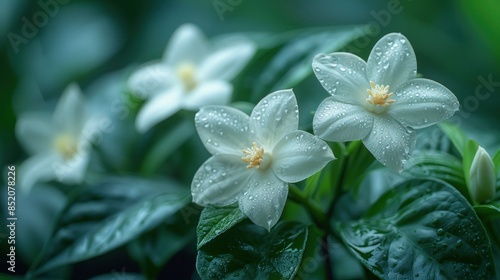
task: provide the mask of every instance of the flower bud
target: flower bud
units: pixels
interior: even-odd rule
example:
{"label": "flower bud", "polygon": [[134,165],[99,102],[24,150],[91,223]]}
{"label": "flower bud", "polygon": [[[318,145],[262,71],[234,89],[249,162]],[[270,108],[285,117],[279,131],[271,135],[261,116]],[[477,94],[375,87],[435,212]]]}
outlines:
{"label": "flower bud", "polygon": [[469,175],[469,184],[470,192],[475,201],[481,203],[491,199],[495,196],[496,180],[495,168],[493,162],[491,158],[485,150],[485,149],[479,146],[477,151],[472,162]]}

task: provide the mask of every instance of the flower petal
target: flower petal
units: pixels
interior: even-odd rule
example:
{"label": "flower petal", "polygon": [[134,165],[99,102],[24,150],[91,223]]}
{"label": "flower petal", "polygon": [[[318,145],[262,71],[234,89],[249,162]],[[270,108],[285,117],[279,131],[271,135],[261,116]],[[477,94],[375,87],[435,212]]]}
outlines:
{"label": "flower petal", "polygon": [[238,198],[242,196],[243,189],[247,184],[252,170],[247,169],[245,164],[240,157],[232,155],[215,155],[210,158],[199,168],[194,176],[191,187],[193,202],[203,206],[211,205],[220,206],[225,206],[230,205],[238,201]]}
{"label": "flower petal", "polygon": [[252,141],[257,140],[258,144],[265,147],[266,149],[272,149],[277,142],[287,133],[298,129],[299,116],[297,102],[294,94],[292,90],[281,90],[272,93],[263,98],[254,108],[250,117],[250,129],[257,139],[252,139]]}
{"label": "flower petal", "polygon": [[141,66],[132,74],[128,80],[128,84],[129,88],[133,91],[136,96],[143,99],[157,95],[163,93],[173,87],[176,83],[180,83],[176,75],[167,67],[163,63],[153,62],[152,63],[148,63]]}
{"label": "flower petal", "polygon": [[265,228],[269,231],[279,220],[286,202],[288,193],[288,184],[282,181],[272,172],[254,172],[249,180],[242,196],[239,197],[239,206],[242,212],[254,223]]}
{"label": "flower petal", "polygon": [[314,73],[324,88],[336,99],[345,103],[354,104],[362,104],[365,100],[367,96],[367,89],[371,88],[365,73],[366,62],[357,56],[349,53],[339,53],[325,54],[319,54],[314,57],[312,64]]}
{"label": "flower petal", "polygon": [[205,106],[195,115],[195,125],[200,138],[208,151],[212,154],[230,154],[238,156],[241,158],[243,155],[242,150],[251,146],[252,142],[248,137],[249,125],[249,117],[241,111],[233,108],[222,106]]}
{"label": "flower petal", "polygon": [[286,182],[292,183],[304,180],[324,167],[327,163],[335,158],[332,151],[324,141],[313,135],[303,131],[295,131],[288,134],[277,143],[272,153],[273,157],[272,168],[278,178]]}
{"label": "flower petal", "polygon": [[166,65],[175,66],[184,62],[190,62],[198,65],[204,59],[208,52],[209,47],[206,38],[200,29],[196,26],[192,24],[184,24],[177,29],[172,36],[164,53],[163,60]]}
{"label": "flower petal", "polygon": [[179,87],[175,87],[166,92],[162,94],[157,95],[147,101],[140,110],[137,116],[136,121],[136,127],[139,132],[143,133],[150,129],[153,126],[162,121],[166,119],[175,113],[181,108],[181,104],[183,96],[183,90]]}
{"label": "flower petal", "polygon": [[368,135],[373,125],[373,116],[367,112],[365,108],[355,105],[348,104],[337,101],[332,97],[328,97],[322,102],[318,108],[314,116],[313,123],[314,133],[323,139],[329,141],[340,142],[344,142],[362,139]]}
{"label": "flower petal", "polygon": [[364,144],[377,160],[389,168],[399,172],[403,170],[405,162],[410,156],[415,145],[415,135],[412,130],[409,130],[395,120],[387,116],[382,116],[374,118],[373,129],[363,141]]}
{"label": "flower petal", "polygon": [[57,128],[72,134],[76,136],[80,134],[83,128],[85,117],[83,96],[82,96],[80,88],[75,84],[70,84],[64,91],[55,109],[53,117],[53,122]]}
{"label": "flower petal", "polygon": [[230,45],[218,50],[206,58],[206,59],[201,65],[198,74],[198,78],[201,80],[209,80],[213,79],[220,80],[230,80],[236,76],[241,71],[251,58],[255,52],[255,47],[253,43],[249,41],[243,40],[239,42],[234,42]]}
{"label": "flower petal", "polygon": [[366,72],[369,79],[379,85],[389,85],[392,90],[396,90],[396,88],[407,81],[416,77],[417,64],[415,54],[413,49],[406,37],[398,33],[389,33],[378,41],[370,53],[367,63],[367,70]]}
{"label": "flower petal", "polygon": [[19,166],[18,171],[19,174],[18,179],[18,185],[23,191],[28,192],[31,190],[35,183],[40,182],[45,182],[55,178],[55,175],[53,167],[59,160],[58,156],[54,153],[46,152],[47,153],[38,154],[27,159]]}
{"label": "flower petal", "polygon": [[20,142],[30,155],[31,154],[45,152],[53,148],[53,138],[56,132],[50,115],[42,113],[29,113],[21,116],[16,123],[16,136]]}
{"label": "flower petal", "polygon": [[459,109],[459,102],[452,92],[442,85],[434,81],[426,79],[414,79],[402,85],[398,91],[394,93],[396,101],[390,105],[387,113],[404,125],[414,128],[421,128],[426,127],[449,118]]}
{"label": "flower petal", "polygon": [[223,81],[211,81],[202,84],[197,87],[192,91],[185,95],[183,101],[183,107],[190,110],[196,110],[203,106],[208,105],[224,105],[229,103],[231,98],[232,90],[232,85],[227,82]]}

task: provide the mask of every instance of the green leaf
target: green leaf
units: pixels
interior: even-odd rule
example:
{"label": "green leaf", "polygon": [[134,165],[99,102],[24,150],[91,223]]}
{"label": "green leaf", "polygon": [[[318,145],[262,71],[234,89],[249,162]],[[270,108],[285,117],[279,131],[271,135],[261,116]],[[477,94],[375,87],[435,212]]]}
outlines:
{"label": "green leaf", "polygon": [[419,178],[426,178],[430,177],[440,179],[452,185],[460,191],[465,197],[470,198],[464,175],[462,162],[457,158],[445,152],[436,150],[427,150],[413,154],[409,161],[409,166],[406,170],[407,173]]}
{"label": "green leaf", "polygon": [[166,160],[168,156],[178,149],[182,144],[193,136],[195,132],[195,128],[193,124],[189,120],[184,120],[171,129],[166,130],[165,134],[161,136],[161,138],[157,140],[155,145],[152,147],[144,161],[142,168],[142,171],[148,174],[153,174],[162,162]]}
{"label": "green leaf", "polygon": [[492,219],[499,218],[500,216],[500,209],[499,205],[488,204],[484,204],[482,205],[475,205],[474,208],[479,217],[483,218]]}
{"label": "green leaf", "polygon": [[300,30],[297,35],[292,37],[289,42],[274,55],[255,82],[253,96],[260,97],[273,91],[278,89],[291,88],[299,83],[312,73],[312,60],[315,55],[319,53],[328,53],[339,50],[360,35],[353,26],[347,27],[335,27],[311,29]]}
{"label": "green leaf", "polygon": [[263,228],[246,221],[238,224],[216,239],[202,247],[198,252],[196,268],[202,279],[292,279],[297,272],[302,259],[308,237],[308,226],[295,222],[280,222],[269,233]]}
{"label": "green leaf", "polygon": [[498,150],[492,158],[492,160],[494,164],[497,177],[497,179],[500,171],[500,150]]}
{"label": "green leaf", "polygon": [[481,36],[488,44],[492,51],[496,56],[498,61],[500,58],[500,30],[497,28],[500,24],[500,19],[498,16],[497,12],[500,8],[500,3],[494,0],[474,1],[460,0],[458,3],[462,10],[462,14],[466,16]]}
{"label": "green leaf", "polygon": [[366,267],[380,278],[392,279],[494,279],[495,274],[493,258],[490,243],[483,226],[470,205],[460,193],[444,182],[425,180],[411,180],[403,183],[394,189],[386,193],[368,210],[363,219],[340,224],[339,229],[341,237],[350,250]]}
{"label": "green leaf", "polygon": [[461,129],[457,126],[450,123],[444,122],[438,124],[440,128],[446,135],[451,141],[460,154],[463,156],[463,151],[467,141],[467,138]]}
{"label": "green leaf", "polygon": [[147,278],[140,274],[134,273],[128,273],[123,270],[120,272],[116,271],[112,271],[111,273],[100,275],[91,278],[88,280],[146,280]]}
{"label": "green leaf", "polygon": [[201,214],[199,223],[197,229],[197,234],[198,238],[197,243],[197,248],[199,249],[203,246],[228,230],[247,217],[242,213],[238,207],[228,207],[222,208],[206,207]]}
{"label": "green leaf", "polygon": [[43,273],[58,267],[86,260],[106,253],[138,237],[143,233],[152,229],[186,205],[190,201],[187,191],[179,188],[173,183],[170,187],[167,181],[158,182],[132,178],[123,178],[121,179],[114,179],[88,187],[77,193],[70,200],[58,219],[56,226],[51,238],[39,260],[30,270],[35,274]]}
{"label": "green leaf", "polygon": [[463,161],[463,166],[464,178],[467,186],[470,187],[469,184],[470,178],[470,168],[475,155],[479,146],[477,142],[473,140],[468,140],[465,145],[464,147],[463,154],[463,158],[462,163]]}
{"label": "green leaf", "polygon": [[[347,159],[344,167],[343,176],[342,188],[345,190],[352,190],[355,197],[357,197],[359,188],[361,183],[372,168],[371,168],[375,160],[374,156],[372,154],[364,145],[361,140],[357,140],[349,143],[347,147],[348,153]],[[358,172],[349,172],[349,170],[355,170]]]}
{"label": "green leaf", "polygon": [[306,179],[304,191],[306,197],[312,197],[317,192],[318,186],[320,182],[320,178],[323,177],[322,174],[324,169],[322,169],[308,178]]}
{"label": "green leaf", "polygon": [[[195,240],[195,232],[194,223],[190,223],[183,218],[181,213],[184,209],[165,219],[161,225],[150,231],[145,233],[130,243],[127,248],[132,258],[140,264],[142,272],[150,279],[158,279],[158,274],[165,265],[173,256],[190,243]],[[191,204],[185,207],[192,207]]]}

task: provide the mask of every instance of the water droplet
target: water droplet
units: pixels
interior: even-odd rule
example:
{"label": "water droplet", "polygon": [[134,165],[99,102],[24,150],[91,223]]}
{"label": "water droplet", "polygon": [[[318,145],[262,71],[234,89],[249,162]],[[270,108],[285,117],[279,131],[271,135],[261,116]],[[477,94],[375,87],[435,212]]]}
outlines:
{"label": "water droplet", "polygon": [[442,228],[438,228],[440,229],[437,229],[437,234],[438,236],[442,236],[446,233],[445,232]]}

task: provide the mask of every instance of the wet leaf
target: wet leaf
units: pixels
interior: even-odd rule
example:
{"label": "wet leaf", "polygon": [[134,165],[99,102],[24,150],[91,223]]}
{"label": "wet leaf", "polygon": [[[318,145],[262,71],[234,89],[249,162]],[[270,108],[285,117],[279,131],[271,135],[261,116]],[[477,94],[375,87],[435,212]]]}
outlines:
{"label": "wet leaf", "polygon": [[308,236],[308,227],[296,222],[282,222],[278,224],[269,232],[263,228],[247,222],[243,222],[232,228],[218,238],[207,244],[198,251],[197,264],[197,269],[202,279],[292,279],[297,272],[305,249]]}
{"label": "wet leaf", "polygon": [[423,180],[411,180],[403,183],[394,189],[386,193],[368,210],[363,219],[357,221],[344,223],[339,226],[341,237],[352,253],[369,269],[379,277],[386,279],[494,279],[495,273],[491,246],[483,226],[470,205],[460,193],[444,182]]}

